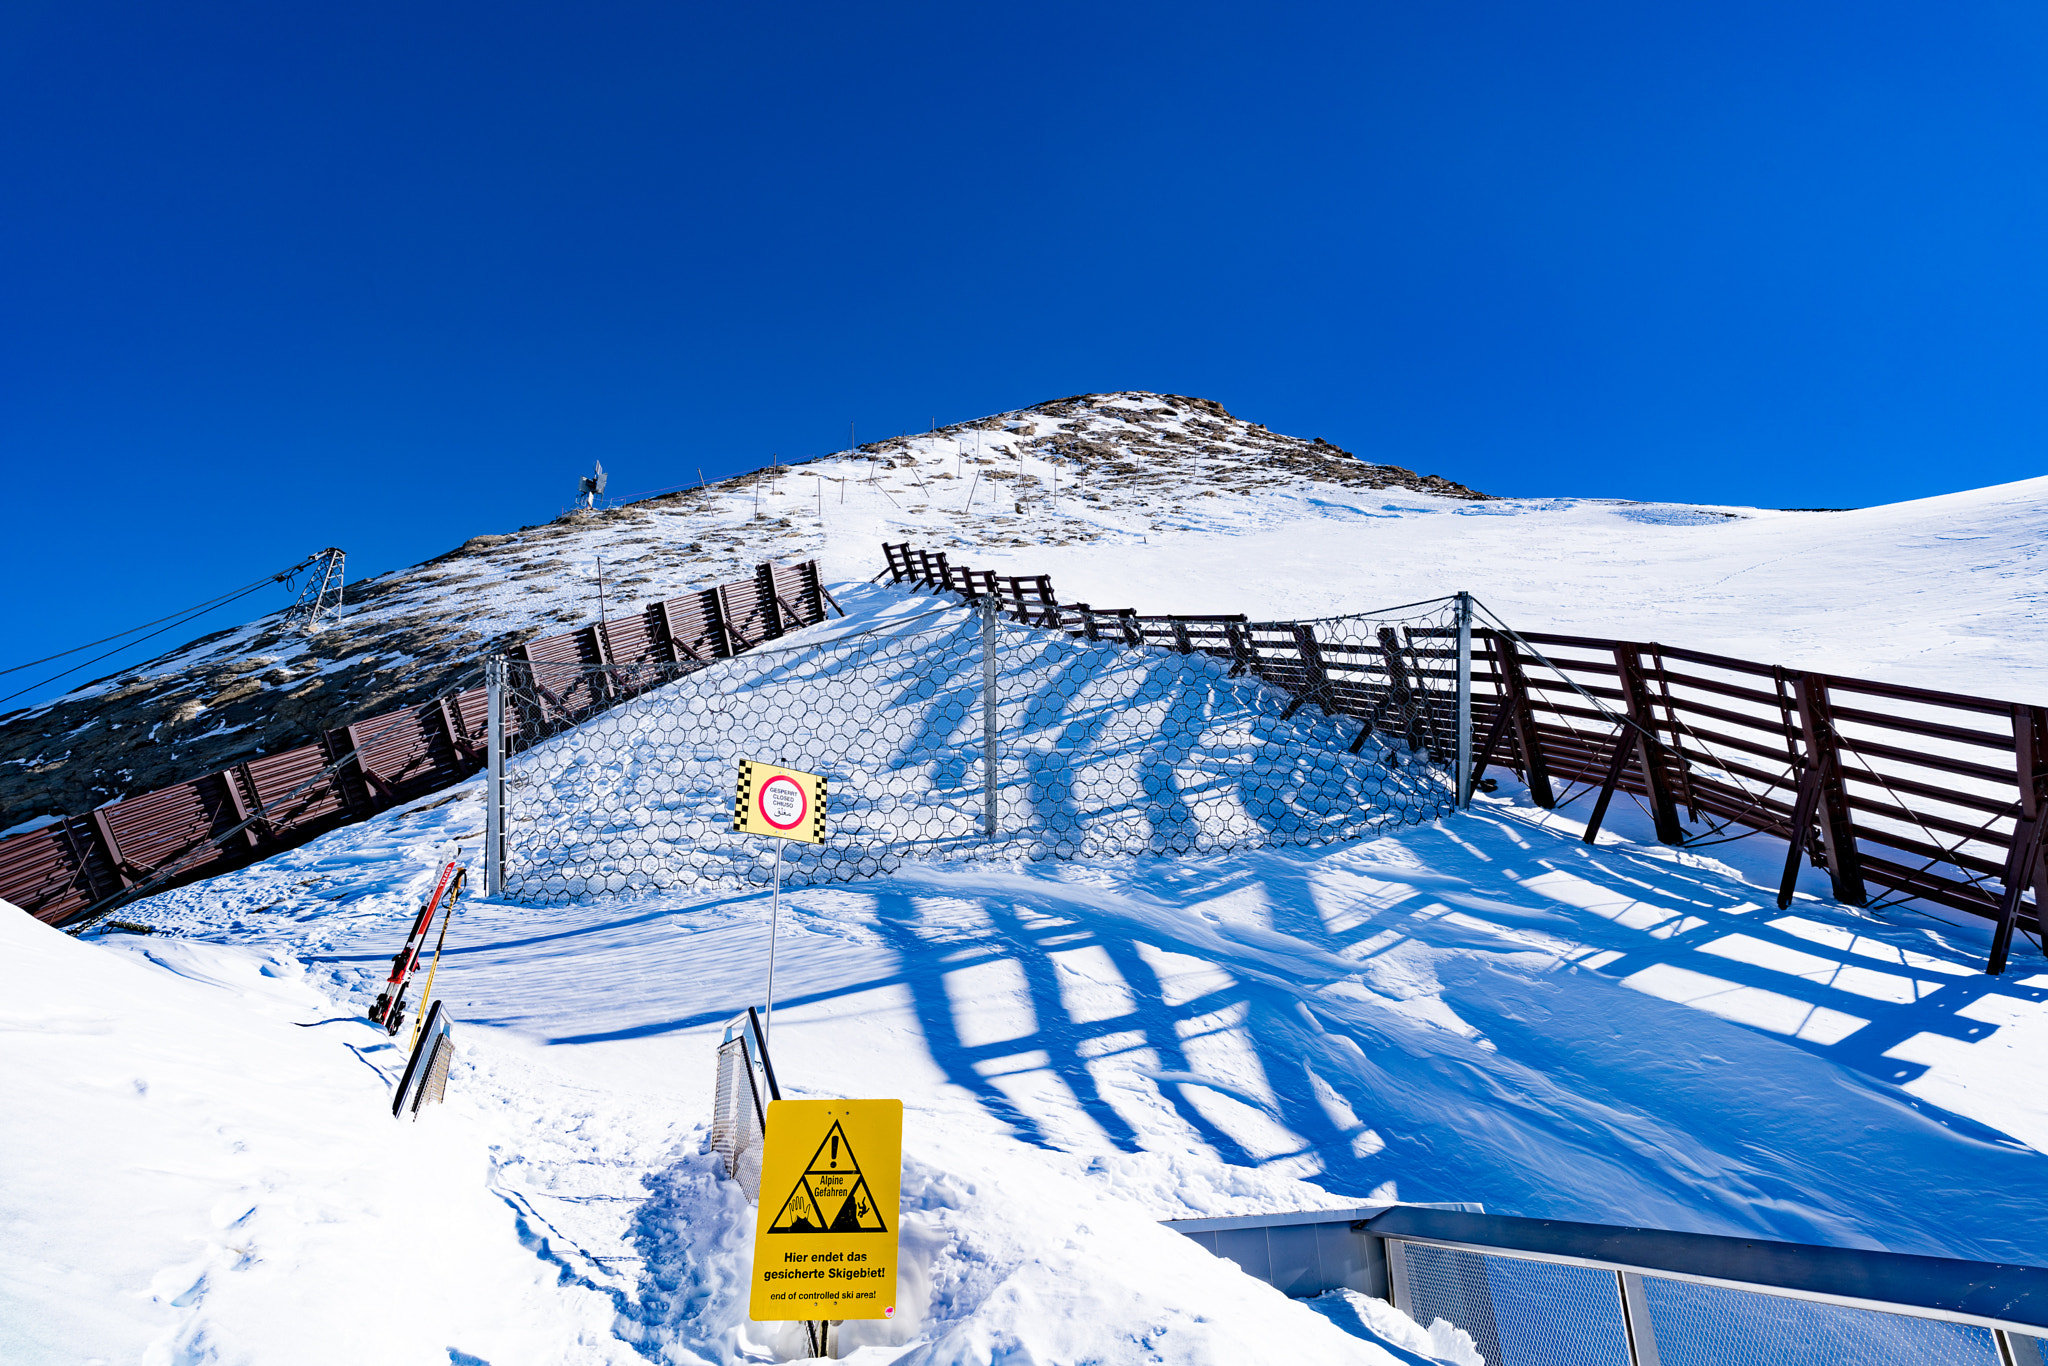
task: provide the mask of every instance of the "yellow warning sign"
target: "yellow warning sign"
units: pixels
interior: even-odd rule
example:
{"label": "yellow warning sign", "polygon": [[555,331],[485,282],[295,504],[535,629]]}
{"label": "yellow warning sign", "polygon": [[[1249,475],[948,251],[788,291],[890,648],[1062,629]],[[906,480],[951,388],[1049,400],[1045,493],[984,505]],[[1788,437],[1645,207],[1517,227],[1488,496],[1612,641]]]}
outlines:
{"label": "yellow warning sign", "polygon": [[826,785],[824,777],[743,759],[739,763],[733,822],[736,832],[822,843],[825,838],[826,816]]}
{"label": "yellow warning sign", "polygon": [[901,1159],[902,1102],[896,1099],[774,1101],[768,1106],[755,1244],[750,1315],[756,1320],[893,1318],[895,1306]]}

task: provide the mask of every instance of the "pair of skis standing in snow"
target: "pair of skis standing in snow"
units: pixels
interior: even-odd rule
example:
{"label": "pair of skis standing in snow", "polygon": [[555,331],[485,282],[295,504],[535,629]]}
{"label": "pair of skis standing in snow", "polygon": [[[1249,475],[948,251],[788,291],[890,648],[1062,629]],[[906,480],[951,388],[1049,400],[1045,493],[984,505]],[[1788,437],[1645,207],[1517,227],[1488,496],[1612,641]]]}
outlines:
{"label": "pair of skis standing in snow", "polygon": [[394,1037],[403,1024],[407,988],[419,965],[425,941],[439,911],[440,931],[422,995],[423,1003],[431,998],[449,922],[466,881],[466,870],[451,859],[442,869],[430,897],[416,919],[402,949],[394,959],[388,981],[369,1012],[370,1021],[383,1026],[388,1034]]}
{"label": "pair of skis standing in snow", "polygon": [[453,1056],[452,1019],[432,994],[449,923],[466,880],[466,871],[452,859],[442,868],[429,899],[416,918],[401,951],[394,959],[388,980],[369,1013],[369,1018],[394,1037],[404,1022],[406,989],[418,969],[426,938],[439,914],[440,931],[421,997],[421,1017],[415,1025],[409,1059],[391,1104],[394,1119],[410,1111],[417,1119],[423,1106],[442,1101]]}

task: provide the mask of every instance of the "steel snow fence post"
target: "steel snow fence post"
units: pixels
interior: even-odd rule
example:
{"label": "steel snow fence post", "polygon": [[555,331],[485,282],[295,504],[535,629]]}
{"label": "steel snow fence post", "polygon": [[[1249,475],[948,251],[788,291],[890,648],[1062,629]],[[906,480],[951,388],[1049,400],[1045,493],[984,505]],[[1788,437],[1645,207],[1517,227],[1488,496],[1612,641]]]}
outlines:
{"label": "steel snow fence post", "polygon": [[2004,886],[1986,972],[1992,975],[2000,975],[2006,966],[2011,940],[2022,909],[2022,894],[2033,880],[2034,871],[2040,860],[2040,824],[2034,819],[2022,815],[2017,818],[2011,838],[2011,845],[2002,880]]}
{"label": "steel snow fence post", "polygon": [[504,764],[504,689],[505,661],[502,655],[489,657],[485,663],[487,702],[486,864],[486,894],[494,898],[502,895],[504,876],[503,768]]}
{"label": "steel snow fence post", "polygon": [[1838,733],[1835,729],[1825,676],[1804,672],[1794,675],[1801,723],[1809,764],[1820,771],[1820,799],[1818,809],[1829,873],[1837,901],[1861,907],[1867,901],[1860,856],[1842,774]]}
{"label": "steel snow fence post", "polygon": [[1530,690],[1512,636],[1497,634],[1494,638],[1500,661],[1504,694],[1502,701],[1513,713],[1512,723],[1522,755],[1525,782],[1537,806],[1547,809],[1555,807],[1555,796],[1549,777],[1547,757],[1543,748]]}
{"label": "steel snow fence post", "polygon": [[1241,675],[1256,676],[1255,652],[1250,640],[1250,628],[1242,623],[1233,622],[1225,624],[1225,631],[1231,654],[1232,664],[1230,676],[1235,677]]}
{"label": "steel snow fence post", "polygon": [[1658,840],[1667,845],[1681,845],[1686,835],[1680,824],[1677,805],[1669,789],[1664,762],[1665,747],[1656,734],[1656,719],[1642,674],[1641,657],[1645,650],[1657,647],[1624,642],[1615,644],[1613,652],[1626,711],[1634,732],[1632,740]]}
{"label": "steel snow fence post", "polygon": [[1473,789],[1472,680],[1472,596],[1461,590],[1457,595],[1456,773],[1457,777],[1457,806],[1461,809],[1470,808]]}
{"label": "steel snow fence post", "polygon": [[991,595],[981,601],[983,657],[983,692],[984,804],[983,831],[985,841],[992,842],[996,839],[998,778],[997,767],[997,744],[996,647],[999,604]]}
{"label": "steel snow fence post", "polygon": [[2024,911],[2022,896],[2030,887],[2035,893],[2034,915],[2037,927],[2048,923],[2048,860],[2042,857],[2042,825],[2048,818],[2048,801],[2044,801],[2044,763],[2048,763],[2048,710],[2016,703],[2011,710],[2019,804],[2003,879],[2004,886],[1987,971],[1996,976],[2005,967],[2012,936]]}
{"label": "steel snow fence post", "polygon": [[1631,1366],[1661,1366],[1653,1321],[1641,1274],[1617,1270],[1616,1275],[1624,1330]]}
{"label": "steel snow fence post", "polygon": [[1788,830],[1787,851],[1776,905],[1781,910],[1789,909],[1793,899],[1802,857],[1811,834],[1821,795],[1821,771],[1816,767],[1809,766],[1802,771]]}

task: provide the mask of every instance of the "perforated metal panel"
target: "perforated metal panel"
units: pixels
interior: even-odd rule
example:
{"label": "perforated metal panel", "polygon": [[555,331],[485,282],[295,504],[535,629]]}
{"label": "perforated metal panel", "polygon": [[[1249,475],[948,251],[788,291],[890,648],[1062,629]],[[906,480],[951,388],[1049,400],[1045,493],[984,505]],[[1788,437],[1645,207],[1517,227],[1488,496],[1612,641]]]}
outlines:
{"label": "perforated metal panel", "polygon": [[[1640,1279],[1649,1322],[1637,1324],[1643,1361],[1665,1366],[2004,1366],[1994,1334],[1987,1328],[1645,1276]],[[1632,1366],[1616,1272],[1404,1242],[1405,1275],[1398,1277],[1403,1309],[1425,1328],[1440,1317],[1469,1334],[1489,1366]],[[2039,1366],[2042,1347],[2037,1339],[2013,1337],[2013,1366]]]}
{"label": "perforated metal panel", "polygon": [[1408,1304],[1403,1307],[1424,1327],[1440,1316],[1469,1333],[1490,1366],[1631,1366],[1617,1277],[1610,1271],[1477,1254],[1410,1243],[1406,1248]]}
{"label": "perforated metal panel", "polygon": [[426,1078],[420,1089],[413,1108],[415,1120],[427,1105],[444,1103],[448,1074],[453,1054],[451,1039],[445,1034],[436,1039]]}
{"label": "perforated metal panel", "polygon": [[1481,1255],[1409,1243],[1405,1247],[1406,1274],[1399,1287],[1400,1308],[1425,1328],[1440,1318],[1470,1334],[1478,1351],[1490,1366],[1498,1366],[1504,1359],[1496,1325],[1495,1308],[1484,1264],[1489,1260]]}
{"label": "perforated metal panel", "polygon": [[2001,1366],[2000,1356],[1990,1329],[1697,1284],[1645,1277],[1644,1284],[1662,1366]]}
{"label": "perforated metal panel", "polygon": [[714,1108],[708,1148],[720,1156],[726,1175],[739,1181],[749,1201],[757,1200],[763,1133],[760,1119],[764,1102],[759,1092],[760,1079],[745,1038],[737,1024],[729,1029],[718,1050]]}

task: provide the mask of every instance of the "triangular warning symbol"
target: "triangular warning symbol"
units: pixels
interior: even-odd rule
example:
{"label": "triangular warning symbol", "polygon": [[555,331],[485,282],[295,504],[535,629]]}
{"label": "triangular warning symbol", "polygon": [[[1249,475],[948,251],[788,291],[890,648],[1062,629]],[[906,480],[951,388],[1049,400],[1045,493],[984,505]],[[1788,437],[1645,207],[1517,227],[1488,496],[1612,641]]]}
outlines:
{"label": "triangular warning symbol", "polygon": [[771,1232],[817,1233],[887,1232],[841,1126],[835,1121],[767,1231]]}

